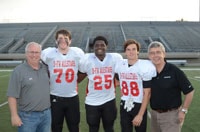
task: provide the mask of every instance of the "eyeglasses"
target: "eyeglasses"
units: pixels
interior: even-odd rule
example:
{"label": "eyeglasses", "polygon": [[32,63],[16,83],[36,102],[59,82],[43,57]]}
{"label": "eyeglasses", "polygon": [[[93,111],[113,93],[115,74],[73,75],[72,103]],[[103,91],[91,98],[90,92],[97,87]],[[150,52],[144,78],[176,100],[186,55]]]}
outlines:
{"label": "eyeglasses", "polygon": [[161,55],[162,53],[162,51],[151,51],[150,50],[149,55]]}
{"label": "eyeglasses", "polygon": [[42,52],[36,51],[27,51],[27,53],[32,54],[40,54]]}

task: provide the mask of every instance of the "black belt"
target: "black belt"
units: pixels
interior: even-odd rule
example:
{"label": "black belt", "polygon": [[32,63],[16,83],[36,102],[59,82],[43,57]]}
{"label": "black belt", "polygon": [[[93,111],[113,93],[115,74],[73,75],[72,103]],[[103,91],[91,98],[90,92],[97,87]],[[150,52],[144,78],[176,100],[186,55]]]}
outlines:
{"label": "black belt", "polygon": [[52,99],[52,101],[53,103],[55,98],[55,102],[60,101],[67,101],[72,99],[78,96],[76,95],[72,97],[63,97],[52,95],[50,95]]}
{"label": "black belt", "polygon": [[163,113],[173,111],[179,109],[177,108],[172,108],[164,110],[162,109],[152,109],[155,111],[159,113]]}
{"label": "black belt", "polygon": [[[121,104],[125,105],[123,104],[125,104],[125,100],[121,100]],[[133,102],[133,104],[140,104],[141,106],[141,103]]]}

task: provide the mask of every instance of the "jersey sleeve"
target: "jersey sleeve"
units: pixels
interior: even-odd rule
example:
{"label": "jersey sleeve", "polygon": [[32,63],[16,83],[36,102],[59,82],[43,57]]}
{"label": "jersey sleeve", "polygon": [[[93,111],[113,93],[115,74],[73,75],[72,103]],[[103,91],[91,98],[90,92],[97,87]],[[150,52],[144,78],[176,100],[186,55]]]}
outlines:
{"label": "jersey sleeve", "polygon": [[114,72],[118,74],[119,70],[122,68],[122,64],[124,61],[124,59],[121,59],[117,61],[114,69]]}
{"label": "jersey sleeve", "polygon": [[86,73],[87,71],[87,67],[88,63],[89,59],[88,61],[89,57],[89,54],[84,54],[86,55],[83,55],[79,62],[79,71],[83,73]]}
{"label": "jersey sleeve", "polygon": [[110,53],[114,58],[116,61],[122,60],[123,59],[122,55],[121,55],[118,53]]}
{"label": "jersey sleeve", "polygon": [[54,49],[50,47],[45,49],[44,49],[41,54],[41,59],[46,65],[47,61],[48,54]]}
{"label": "jersey sleeve", "polygon": [[139,65],[140,68],[139,73],[142,78],[143,81],[149,81],[154,77],[155,77],[157,73],[156,70],[155,66],[153,65],[151,61],[147,60],[142,60],[140,63],[140,67]]}
{"label": "jersey sleeve", "polygon": [[71,49],[75,51],[80,58],[82,58],[84,55],[84,51],[81,49],[77,47],[70,47]]}
{"label": "jersey sleeve", "polygon": [[118,67],[119,63],[118,61],[115,66],[114,71],[116,73],[118,73],[118,70],[117,70],[119,66]]}
{"label": "jersey sleeve", "polygon": [[121,62],[122,64],[123,58],[120,54],[116,53],[111,53],[114,57],[115,64],[114,71],[116,73],[118,73],[120,66]]}

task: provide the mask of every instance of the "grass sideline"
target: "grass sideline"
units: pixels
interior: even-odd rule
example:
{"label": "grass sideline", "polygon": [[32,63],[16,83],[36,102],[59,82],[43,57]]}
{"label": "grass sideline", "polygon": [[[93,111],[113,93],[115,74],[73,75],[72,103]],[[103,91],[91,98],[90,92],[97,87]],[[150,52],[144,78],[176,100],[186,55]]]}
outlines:
{"label": "grass sideline", "polygon": [[[184,71],[192,83],[195,89],[195,92],[193,101],[191,105],[188,113],[186,116],[186,117],[182,130],[182,132],[198,132],[199,130],[200,123],[199,118],[200,113],[199,104],[199,100],[198,96],[200,95],[200,69],[195,70],[191,70],[187,68],[184,68]],[[10,123],[10,115],[8,106],[7,104],[0,107],[0,131],[5,132],[17,132],[16,127],[12,127]],[[80,101],[81,117],[80,128],[81,132],[87,132],[88,130],[88,128],[85,117],[85,107],[84,103],[85,97],[85,89],[86,81],[84,80],[83,82],[79,84],[79,95]],[[9,79],[11,71],[1,71],[1,67],[0,69],[0,104],[2,104],[7,101],[6,93]],[[119,88],[117,88],[116,93],[117,97],[116,98],[118,110],[117,120],[115,122],[115,130],[116,132],[120,132],[119,113],[119,103],[120,99]],[[65,124],[64,123],[64,127],[63,131],[68,131]],[[148,130],[146,131],[150,132],[149,127],[149,119],[148,121]],[[104,131],[103,130],[101,125],[100,130],[100,132]]]}

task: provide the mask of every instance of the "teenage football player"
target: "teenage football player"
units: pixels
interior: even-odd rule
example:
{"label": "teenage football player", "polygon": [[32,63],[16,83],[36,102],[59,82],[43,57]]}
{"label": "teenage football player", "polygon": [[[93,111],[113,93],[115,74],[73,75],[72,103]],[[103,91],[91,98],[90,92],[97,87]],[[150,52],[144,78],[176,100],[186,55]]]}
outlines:
{"label": "teenage football player", "polygon": [[147,112],[146,108],[150,98],[151,85],[150,80],[151,82],[152,77],[156,75],[156,71],[154,65],[148,60],[143,60],[138,58],[140,48],[140,44],[136,41],[131,39],[124,42],[124,48],[125,53],[126,57],[128,58],[117,62],[115,69],[116,74],[117,73],[120,84],[121,91],[122,97],[121,95],[120,111],[120,115],[121,131],[124,132],[132,132],[133,130],[133,125],[135,128],[136,132],[146,132],[147,118]]}
{"label": "teenage football player", "polygon": [[117,113],[115,98],[115,93],[114,78],[115,72],[114,74],[114,69],[116,62],[122,59],[122,55],[115,53],[106,53],[108,42],[106,38],[102,36],[98,36],[94,39],[93,43],[93,47],[94,53],[90,53],[85,55],[84,57],[80,62],[80,72],[86,74],[88,79],[87,94],[85,102],[86,114],[87,124],[88,122],[89,128],[89,132],[98,132],[99,130],[100,121],[102,120],[103,127],[105,131],[106,132],[113,132],[114,121],[115,121]]}
{"label": "teenage football player", "polygon": [[84,56],[84,52],[79,48],[75,47],[70,47],[71,41],[71,33],[67,30],[62,30],[64,29],[57,31],[55,38],[56,40],[56,47],[54,47],[48,48],[42,51],[42,55],[41,57],[43,62],[48,65],[50,78],[51,98],[52,123],[52,132],[62,132],[64,118],[66,121],[67,125],[70,132],[79,132],[80,113],[79,104],[79,99],[77,89],[77,82],[78,64],[81,57]]}

